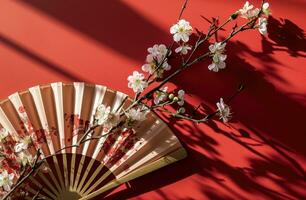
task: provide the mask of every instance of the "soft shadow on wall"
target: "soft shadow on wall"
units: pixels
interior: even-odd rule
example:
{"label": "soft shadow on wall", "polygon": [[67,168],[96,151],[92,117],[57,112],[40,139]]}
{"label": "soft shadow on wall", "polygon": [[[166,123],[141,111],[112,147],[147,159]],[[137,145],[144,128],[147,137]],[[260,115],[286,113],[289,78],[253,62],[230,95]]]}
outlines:
{"label": "soft shadow on wall", "polygon": [[54,63],[51,61],[44,58],[40,56],[34,52],[19,44],[11,39],[6,37],[6,36],[0,34],[0,43],[4,44],[18,53],[35,62],[46,68],[50,69],[49,70],[62,75],[73,81],[77,81],[81,82],[82,81],[91,83],[90,82],[90,81],[80,77],[64,69],[66,68],[64,67]]}
{"label": "soft shadow on wall", "polygon": [[[157,26],[150,22],[130,8],[121,1],[90,0],[90,3],[80,0],[65,0],[65,4],[59,1],[47,0],[42,1],[40,0],[25,0],[20,2],[34,7],[53,17],[63,23],[85,34],[103,44],[126,56],[134,59],[143,61],[145,54],[144,49],[158,41],[168,41],[170,39],[166,33]],[[139,37],[139,33],[141,33],[141,37]],[[115,40],[111,38],[117,38]]]}
{"label": "soft shadow on wall", "polygon": [[[208,63],[200,64],[184,73],[184,77],[194,77],[190,80],[178,77],[173,81],[177,86],[191,92],[211,105],[215,102],[217,96],[215,91],[221,94],[230,95],[237,85],[242,82],[246,85],[246,89],[239,97],[234,100],[232,105],[235,112],[235,123],[242,123],[247,129],[230,125],[233,131],[225,131],[214,121],[209,121],[208,126],[214,130],[214,134],[220,134],[247,149],[251,155],[248,162],[248,167],[234,167],[229,163],[223,160],[218,149],[218,143],[213,136],[203,131],[203,126],[189,123],[178,124],[172,120],[169,124],[186,146],[189,152],[189,156],[185,160],[165,168],[136,180],[130,182],[131,188],[110,195],[107,199],[121,199],[133,197],[154,189],[161,199],[172,199],[177,197],[168,195],[158,188],[180,180],[195,174],[202,176],[204,181],[199,180],[198,184],[202,191],[203,195],[211,199],[248,199],[231,188],[237,186],[240,190],[254,194],[261,198],[268,199],[302,199],[306,196],[304,189],[306,182],[305,163],[293,155],[306,155],[304,141],[306,130],[303,126],[306,107],[296,102],[289,96],[280,91],[271,83],[265,79],[263,73],[257,70],[249,63],[240,57],[241,54],[248,54],[252,56],[262,58],[262,64],[270,76],[284,82],[275,67],[285,67],[273,57],[273,52],[279,50],[287,52],[289,56],[304,57],[306,47],[300,44],[305,43],[305,32],[288,19],[277,19],[270,17],[269,29],[274,33],[267,35],[269,39],[262,37],[263,52],[255,52],[249,49],[246,44],[239,42],[232,42],[228,43],[230,61],[228,70],[218,75],[206,72]],[[207,179],[212,180],[228,192],[226,195],[204,183]],[[269,154],[261,152],[262,148],[271,148],[274,152]],[[222,179],[217,178],[220,174],[231,181],[233,185],[227,183]],[[212,109],[203,105],[200,110],[212,113]],[[193,138],[181,133],[182,129],[186,132],[193,133]],[[271,184],[262,184],[259,180],[267,180]],[[209,152],[209,156],[203,155],[203,151]],[[192,109],[196,105],[187,105]],[[202,80],[206,80],[204,85]],[[268,47],[270,51],[266,52]]]}

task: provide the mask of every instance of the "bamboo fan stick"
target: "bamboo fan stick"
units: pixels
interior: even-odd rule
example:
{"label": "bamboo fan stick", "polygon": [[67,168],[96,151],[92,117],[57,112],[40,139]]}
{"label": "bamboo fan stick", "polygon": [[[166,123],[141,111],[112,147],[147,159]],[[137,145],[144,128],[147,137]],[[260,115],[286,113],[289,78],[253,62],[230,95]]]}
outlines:
{"label": "bamboo fan stick", "polygon": [[[82,138],[86,139],[87,138],[94,134],[94,129],[92,133],[90,133],[85,135],[85,130],[88,127],[93,127],[93,124],[90,124],[91,121],[96,110],[96,107],[94,107],[96,90],[94,86],[93,88],[92,85],[88,85],[86,84],[84,88],[82,103],[81,108],[81,113],[80,118],[83,122],[82,125],[82,129],[83,127],[84,131],[80,132],[83,134],[78,137],[78,141],[82,140]],[[85,142],[88,145],[81,144],[78,148],[77,154],[82,155],[81,159],[78,163],[78,167],[73,185],[72,189],[75,191],[77,189],[77,185],[79,184],[80,177],[84,167],[84,163],[86,158],[88,147],[91,141],[87,141],[87,143]]]}
{"label": "bamboo fan stick", "polygon": [[31,182],[35,184],[38,188],[42,188],[42,191],[51,197],[55,199],[56,199],[56,196],[50,191],[46,188],[43,187],[35,178],[35,177],[30,176],[30,178]]}
{"label": "bamboo fan stick", "polygon": [[86,183],[79,193],[81,194],[85,192],[86,190],[90,185],[94,179],[102,169],[102,168],[105,166],[101,163],[96,169],[93,174],[92,174],[90,178]]}
{"label": "bamboo fan stick", "polygon": [[83,193],[81,193],[82,197],[84,195],[90,194],[89,193],[93,190],[101,183],[103,182],[101,181],[104,181],[108,176],[112,174],[113,173],[109,170],[98,179],[98,181],[97,181],[87,190]]}
{"label": "bamboo fan stick", "polygon": [[[65,146],[65,141],[64,122],[63,102],[63,84],[60,82],[56,83],[52,83],[51,86],[54,96],[56,112],[57,123],[59,135],[60,137],[60,144],[61,148]],[[64,186],[62,183],[62,176],[60,176],[60,180],[62,187],[63,188],[68,187],[68,178],[67,159],[65,154],[66,150],[64,148],[62,151],[63,155],[64,154],[62,158],[63,159],[64,175]]]}
{"label": "bamboo fan stick", "polygon": [[84,182],[86,179],[95,161],[94,159],[91,159],[87,167],[86,168],[86,169],[79,184],[78,185],[78,186],[76,190],[76,191],[80,193],[80,192],[83,187]]}

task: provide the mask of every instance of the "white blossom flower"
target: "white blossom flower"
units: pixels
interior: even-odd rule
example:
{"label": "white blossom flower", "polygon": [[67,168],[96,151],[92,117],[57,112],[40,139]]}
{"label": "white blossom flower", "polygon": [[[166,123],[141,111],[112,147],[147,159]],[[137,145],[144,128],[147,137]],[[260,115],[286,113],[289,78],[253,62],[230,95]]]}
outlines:
{"label": "white blossom flower", "polygon": [[135,93],[142,92],[148,85],[148,83],[143,79],[145,78],[143,74],[136,71],[134,71],[132,75],[129,76],[127,80],[129,81],[128,86],[130,88],[132,88]]}
{"label": "white blossom flower", "polygon": [[231,114],[230,107],[224,103],[223,98],[220,98],[220,101],[216,103],[219,117],[221,118],[224,123],[229,122],[227,121],[231,118]]}
{"label": "white blossom flower", "polygon": [[159,44],[155,44],[154,46],[153,44],[153,47],[148,48],[148,52],[153,56],[157,58],[159,58],[164,57],[167,53],[168,49],[167,49],[166,45],[162,44],[158,45]]}
{"label": "white blossom flower", "polygon": [[111,128],[119,123],[120,119],[119,113],[118,113],[111,112],[111,110],[110,106],[107,106],[107,107],[103,104],[102,104],[97,107],[96,112],[94,118],[97,122],[98,125],[103,125],[103,127],[107,128]]}
{"label": "white blossom flower", "polygon": [[240,15],[244,18],[248,18],[246,16],[248,12],[250,12],[253,8],[254,6],[247,1],[246,1],[243,7],[244,8],[239,9],[239,11]]}
{"label": "white blossom flower", "polygon": [[254,6],[252,5],[247,1],[246,2],[243,7],[243,8],[238,11],[242,18],[250,19],[258,15],[260,10],[257,8],[253,9]]}
{"label": "white blossom flower", "polygon": [[142,121],[146,120],[146,115],[150,112],[147,110],[143,110],[143,108],[136,108],[138,109],[133,108],[131,109],[127,112],[125,114],[130,120],[135,121]]}
{"label": "white blossom flower", "polygon": [[20,140],[15,146],[14,149],[16,153],[20,152],[27,149],[29,144],[32,142],[30,141],[32,141],[30,136],[26,136],[21,139]]}
{"label": "white blossom flower", "polygon": [[110,108],[111,110],[110,106],[107,107],[103,104],[102,104],[98,106],[95,113],[94,118],[97,122],[98,125],[102,125],[107,119],[110,112]]}
{"label": "white blossom flower", "polygon": [[208,67],[209,70],[214,72],[218,72],[220,69],[224,69],[226,67],[226,63],[224,62],[226,58],[226,55],[225,55],[219,54],[221,55],[216,55],[213,57],[213,61]]}
{"label": "white blossom flower", "polygon": [[262,7],[262,10],[265,15],[269,16],[271,13],[269,9],[269,3],[267,2],[265,2]]}
{"label": "white blossom flower", "polygon": [[215,43],[209,46],[209,49],[212,54],[213,54],[212,59],[213,63],[208,66],[208,69],[212,71],[217,72],[221,69],[224,69],[226,67],[226,63],[224,61],[226,60],[227,56],[224,54],[225,50],[226,43],[216,42]]}
{"label": "white blossom flower", "polygon": [[172,67],[168,64],[166,56],[167,56],[167,52],[169,55],[171,52],[171,51],[167,49],[166,45],[162,44],[156,44],[152,46],[154,47],[147,48],[149,53],[146,58],[146,64],[143,65],[142,68],[143,71],[149,73],[149,74],[153,74],[156,76],[161,75],[164,71],[165,70],[170,70],[171,68]]}
{"label": "white blossom flower", "polygon": [[157,72],[157,68],[159,63],[163,61],[162,66],[161,64],[161,69],[164,70],[170,70],[171,68],[171,66],[167,63],[167,59],[155,59],[153,55],[152,54],[148,54],[150,55],[147,55],[147,60],[146,58],[147,63],[142,66],[142,70],[145,72],[149,72],[147,73],[152,74],[156,72]]}
{"label": "white blossom flower", "polygon": [[189,37],[192,33],[193,28],[191,27],[189,22],[183,19],[180,20],[170,28],[170,33],[173,34],[173,38],[175,42],[179,42],[181,39],[183,42],[187,42],[189,41]]}
{"label": "white blossom flower", "polygon": [[20,152],[27,149],[28,146],[23,144],[24,143],[17,143],[15,146],[14,150],[16,151],[14,152]]}
{"label": "white blossom flower", "polygon": [[0,128],[0,142],[8,136],[8,131],[4,128]]}
{"label": "white blossom flower", "polygon": [[221,42],[215,42],[215,43],[210,45],[209,48],[210,52],[213,54],[220,54],[224,53],[225,49],[226,43],[221,44],[223,43]]}
{"label": "white blossom flower", "polygon": [[120,121],[120,117],[119,113],[116,113],[112,112],[110,113],[109,114],[107,120],[103,123],[103,127],[107,128],[108,129],[109,129],[117,125]]}
{"label": "white blossom flower", "polygon": [[31,156],[33,155],[27,154],[24,152],[20,152],[19,154],[18,152],[18,156],[17,158],[18,162],[22,164],[24,166],[27,164],[31,164],[33,162],[34,158]]}
{"label": "white blossom flower", "polygon": [[257,8],[254,9],[248,12],[246,16],[248,18],[246,19],[251,19],[255,17],[259,14],[260,10]]}
{"label": "white blossom flower", "polygon": [[247,1],[246,1],[243,7],[244,8],[239,9],[240,14],[243,15],[247,13],[248,11],[252,10],[254,6]]}
{"label": "white blossom flower", "polygon": [[167,94],[168,87],[163,87],[165,88],[161,89],[161,91],[157,91],[154,99],[154,103],[157,105],[166,100],[168,93]]}
{"label": "white blossom flower", "polygon": [[10,192],[11,187],[13,184],[14,174],[12,173],[8,174],[8,173],[5,169],[0,175],[0,187],[3,187],[4,190],[8,192],[9,190]]}
{"label": "white blossom flower", "polygon": [[182,45],[176,48],[175,51],[176,53],[180,53],[184,55],[186,55],[187,54],[190,49],[191,51],[191,46],[190,46],[187,44],[182,44]]}
{"label": "white blossom flower", "polygon": [[185,97],[184,98],[185,92],[184,90],[180,90],[178,91],[178,95],[179,101],[177,103],[179,104],[177,105],[183,106],[184,105],[184,101]]}
{"label": "white blossom flower", "polygon": [[266,18],[259,18],[258,23],[258,28],[259,32],[263,35],[267,34],[267,23],[268,23]]}

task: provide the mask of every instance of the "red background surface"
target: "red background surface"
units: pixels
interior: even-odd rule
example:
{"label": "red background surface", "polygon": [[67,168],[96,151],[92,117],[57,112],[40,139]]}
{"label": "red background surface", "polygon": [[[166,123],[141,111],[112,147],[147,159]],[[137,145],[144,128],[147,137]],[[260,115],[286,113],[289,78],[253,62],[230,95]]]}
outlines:
{"label": "red background surface", "polygon": [[[174,86],[188,91],[187,103],[195,106],[202,102],[208,103],[208,110],[212,108],[220,96],[229,96],[238,84],[242,82],[246,85],[246,90],[233,101],[234,120],[226,126],[215,119],[207,124],[196,125],[191,123],[170,121],[170,126],[187,148],[189,156],[184,160],[133,181],[116,189],[107,199],[272,199],[305,199],[306,139],[306,44],[304,31],[306,27],[305,16],[306,2],[302,0],[270,0],[273,16],[269,21],[269,33],[267,37],[261,37],[257,31],[241,33],[239,41],[234,40],[228,44],[228,68],[220,73],[212,73],[207,70],[208,62],[198,64],[171,82]],[[58,81],[83,81],[102,84],[132,95],[132,90],[127,88],[127,76],[135,69],[139,70],[146,56],[146,48],[156,43],[170,43],[169,27],[175,22],[183,1],[173,0],[138,0],[112,1],[93,0],[89,1],[73,0],[58,1],[50,0],[30,0],[18,1],[0,0],[0,95],[2,99],[15,91],[25,89],[31,86]],[[214,0],[191,0],[183,17],[201,30],[206,30],[208,25],[199,15],[210,17],[220,15],[221,20],[226,19],[228,15],[242,6],[244,1]],[[254,1],[254,5],[259,5],[260,1]]]}

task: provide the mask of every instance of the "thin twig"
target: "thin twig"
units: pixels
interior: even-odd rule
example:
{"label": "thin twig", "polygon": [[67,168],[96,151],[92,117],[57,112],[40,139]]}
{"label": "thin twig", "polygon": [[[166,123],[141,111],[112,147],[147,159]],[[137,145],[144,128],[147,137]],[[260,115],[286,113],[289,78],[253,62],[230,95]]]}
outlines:
{"label": "thin twig", "polygon": [[179,20],[180,20],[187,6],[189,0],[185,0],[185,1],[179,14],[178,19]]}

